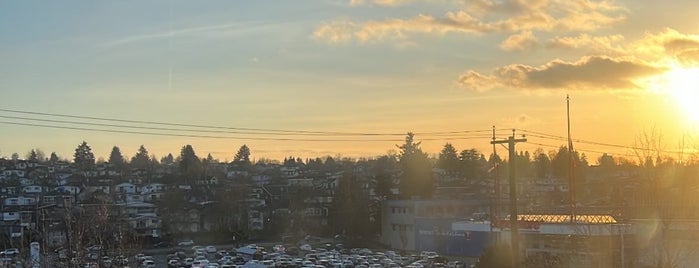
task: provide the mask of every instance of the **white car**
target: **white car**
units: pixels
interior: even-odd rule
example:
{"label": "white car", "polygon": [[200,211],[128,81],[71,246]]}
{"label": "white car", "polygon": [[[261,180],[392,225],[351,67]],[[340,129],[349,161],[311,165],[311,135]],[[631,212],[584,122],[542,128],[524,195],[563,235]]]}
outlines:
{"label": "white car", "polygon": [[217,252],[217,248],[214,246],[207,246],[206,248],[206,252],[211,253],[215,253]]}
{"label": "white car", "polygon": [[190,239],[188,240],[183,240],[179,242],[178,241],[178,246],[192,246],[194,245],[194,241]]}
{"label": "white car", "polygon": [[206,267],[209,263],[209,261],[207,260],[197,260],[193,262],[191,266],[193,268],[202,268]]}
{"label": "white car", "polygon": [[143,261],[141,267],[150,268],[155,268],[156,266],[155,267],[155,262],[152,260],[148,259]]}
{"label": "white car", "polygon": [[4,251],[2,252],[6,255],[14,255],[19,254],[19,250],[16,248],[9,248],[11,249],[7,249]]}

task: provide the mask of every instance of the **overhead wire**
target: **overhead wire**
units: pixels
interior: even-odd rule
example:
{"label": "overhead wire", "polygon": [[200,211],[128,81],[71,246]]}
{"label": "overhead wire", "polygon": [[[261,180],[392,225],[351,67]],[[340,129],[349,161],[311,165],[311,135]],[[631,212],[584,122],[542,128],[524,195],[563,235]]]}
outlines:
{"label": "overhead wire", "polygon": [[[366,137],[389,136],[405,136],[405,133],[379,133],[299,130],[234,127],[194,124],[151,121],[75,115],[26,111],[7,109],[0,108],[0,112],[30,115],[44,117],[54,117],[79,119],[84,121],[52,119],[4,115],[0,114],[0,118],[16,120],[21,120],[20,122],[12,121],[0,121],[1,124],[48,128],[98,132],[160,136],[200,138],[275,141],[339,142],[400,142],[404,139],[371,139]],[[419,140],[426,141],[444,141],[481,139],[490,140],[494,137],[490,134],[492,130],[476,130],[417,132],[413,134],[424,136]],[[520,131],[529,137],[559,141],[567,141],[566,137],[525,129],[511,129]],[[573,139],[576,143],[625,149],[642,150],[638,147],[598,142],[580,139]],[[530,141],[527,143],[545,147],[556,148],[561,147]],[[232,134],[242,135],[244,136],[212,135],[203,135],[197,133]],[[592,150],[578,150],[578,151],[602,154],[606,152]],[[112,122],[108,123],[89,122],[85,120]],[[321,138],[324,137],[353,137],[356,139],[348,138]],[[500,134],[504,131],[510,131],[510,129],[499,129]],[[635,156],[630,154],[617,153],[620,155]],[[25,121],[41,122],[43,123],[29,123]],[[244,135],[257,135],[253,137]],[[142,131],[150,130],[159,132]]]}
{"label": "overhead wire", "polygon": [[[611,147],[615,148],[626,149],[634,151],[646,151],[650,149],[644,148],[636,146],[632,146],[615,144],[598,142],[580,139],[571,139],[576,143],[592,145],[607,147]],[[563,141],[567,141],[567,138],[561,136],[549,134],[541,132],[534,131],[522,129],[518,129],[521,131],[526,133],[528,137],[535,137],[545,139]],[[684,152],[668,150],[659,149],[660,152],[674,154],[682,153]]]}
{"label": "overhead wire", "polygon": [[[112,133],[131,134],[180,137],[201,138],[224,139],[253,140],[276,141],[296,141],[319,142],[401,142],[401,139],[317,139],[301,138],[297,137],[291,138],[250,137],[232,136],[221,136],[207,135],[191,134],[152,132],[113,129],[103,129],[82,127],[58,125],[4,121],[0,121],[1,124],[18,125],[23,126],[75,130]],[[145,127],[128,126],[107,124],[91,123],[82,122],[81,124],[87,125],[136,129],[161,130],[176,130],[176,129]],[[454,140],[485,139],[490,136],[481,135],[476,135],[472,136],[451,137],[435,138],[428,138],[420,139],[429,141],[436,140]],[[75,122],[57,120],[35,119],[22,119],[35,121],[55,123],[63,123],[78,124]],[[0,116],[0,118],[9,118],[5,116]],[[194,130],[185,130],[189,132]]]}
{"label": "overhead wire", "polygon": [[[310,135],[310,134],[319,135],[359,136],[403,136],[407,133],[377,133],[355,132],[318,131],[302,130],[274,129],[256,128],[235,127],[208,125],[175,123],[140,120],[135,120],[112,118],[63,114],[26,111],[7,109],[0,108],[0,112],[25,114],[41,116],[58,117],[78,119],[127,123],[158,125],[184,127],[233,130],[244,131],[256,131],[271,132],[266,134],[282,135],[280,133],[290,133]],[[463,131],[447,131],[425,132],[416,132],[415,135],[451,135],[456,134],[483,133],[491,131],[489,130],[467,130]]]}

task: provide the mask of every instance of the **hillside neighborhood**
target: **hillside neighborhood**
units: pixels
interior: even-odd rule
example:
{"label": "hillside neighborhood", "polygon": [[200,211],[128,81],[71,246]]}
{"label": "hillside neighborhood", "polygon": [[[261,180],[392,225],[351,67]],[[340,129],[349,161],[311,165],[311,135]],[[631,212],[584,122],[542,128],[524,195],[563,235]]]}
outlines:
{"label": "hillside neighborhood", "polygon": [[[61,251],[80,256],[83,249],[98,245],[105,254],[119,255],[159,245],[174,245],[181,241],[238,244],[251,241],[294,241],[309,235],[329,237],[342,236],[350,243],[366,247],[380,247],[403,251],[435,251],[441,254],[479,258],[495,240],[507,241],[507,181],[507,163],[494,154],[489,157],[472,149],[459,152],[448,142],[437,157],[428,157],[409,133],[398,154],[368,159],[332,158],[301,159],[289,157],[282,161],[250,160],[250,150],[244,144],[231,162],[221,162],[209,156],[200,160],[189,145],[183,147],[179,157],[169,155],[158,160],[148,154],[143,145],[128,163],[115,146],[109,161],[96,161],[86,141],[79,145],[72,161],[39,157],[33,149],[26,159],[0,159],[0,196],[2,200],[1,234],[4,248],[18,248],[24,253],[31,242],[39,242],[45,253]],[[624,159],[603,155],[594,166],[575,152],[578,216],[591,215],[575,220],[580,225],[602,225],[612,228],[599,234],[606,239],[618,239],[620,224],[637,226],[624,232],[629,237],[613,243],[604,260],[613,262],[623,255],[629,260],[642,254],[634,239],[643,224],[633,221],[646,219],[656,206],[652,199],[663,197],[663,205],[682,207],[661,216],[667,219],[689,219],[697,215],[686,200],[697,188],[691,181],[675,180],[655,195],[649,193],[656,186],[645,175],[659,173],[673,164],[659,160],[650,168],[639,167]],[[569,183],[565,177],[567,149],[563,146],[557,151],[520,152],[515,160],[519,172],[517,186],[521,228],[543,233],[545,225],[565,224],[569,206]],[[533,255],[544,248],[538,243],[546,243],[548,249],[567,246],[556,242],[538,242],[542,237],[531,237],[526,252]],[[686,164],[684,176],[691,176],[695,166]]]}

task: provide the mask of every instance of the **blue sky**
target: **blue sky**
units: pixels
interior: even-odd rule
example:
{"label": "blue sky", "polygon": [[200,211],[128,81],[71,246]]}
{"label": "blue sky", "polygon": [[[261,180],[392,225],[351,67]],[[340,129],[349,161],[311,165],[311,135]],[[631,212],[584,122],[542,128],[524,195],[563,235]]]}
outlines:
{"label": "blue sky", "polygon": [[[664,75],[671,70],[693,70],[699,45],[695,2],[559,0],[469,0],[451,1],[411,0],[330,0],[322,1],[88,1],[51,2],[39,1],[0,1],[0,89],[4,96],[1,109],[146,121],[283,130],[378,133],[432,132],[518,128],[565,136],[565,94],[572,95],[574,136],[583,139],[629,146],[638,133],[653,127],[662,130],[671,149],[680,135],[694,135],[698,120],[690,119],[688,108],[679,108],[677,92],[665,88]],[[157,156],[178,152],[183,145],[192,143],[197,153],[229,160],[241,144],[248,144],[255,157],[283,158],[288,155],[307,157],[328,155],[375,156],[395,148],[396,141],[325,142],[256,140],[259,135],[244,139],[213,139],[109,133],[3,124],[0,136],[0,157],[37,148],[68,157],[82,139],[90,143],[98,156],[107,156],[114,144],[129,156],[142,144]],[[436,153],[447,140],[460,149],[474,148],[489,150],[488,138],[440,140],[435,136],[419,135],[427,152]],[[523,145],[523,150],[550,149],[565,142],[532,139],[533,144]],[[629,150],[584,145],[577,148],[629,155]],[[28,123],[26,119],[5,119],[1,121]],[[20,116],[2,111],[3,116]],[[505,138],[507,130],[497,134]]]}

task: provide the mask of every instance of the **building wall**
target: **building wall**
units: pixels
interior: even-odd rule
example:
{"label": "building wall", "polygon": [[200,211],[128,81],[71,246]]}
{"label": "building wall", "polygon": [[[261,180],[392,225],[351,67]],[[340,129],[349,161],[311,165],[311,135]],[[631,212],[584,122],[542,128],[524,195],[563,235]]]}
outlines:
{"label": "building wall", "polygon": [[415,233],[414,229],[415,219],[414,215],[415,205],[415,201],[409,200],[390,200],[385,202],[382,208],[382,233],[381,237],[382,243],[387,244],[391,249],[414,251],[415,249]]}
{"label": "building wall", "polygon": [[415,220],[416,230],[416,251],[435,251],[441,255],[477,257],[481,255],[486,245],[490,243],[491,237],[489,230],[456,230],[451,226],[461,221],[458,219],[449,219],[419,218]]}
{"label": "building wall", "polygon": [[[469,218],[476,212],[487,211],[487,207],[479,201],[473,200],[387,200],[382,207],[382,232],[381,241],[392,249],[412,251],[436,251],[443,254],[454,253],[460,255],[477,251],[480,253],[480,248],[468,249],[488,238],[479,234],[475,236],[468,236],[462,232],[458,234],[452,232],[452,223]],[[437,224],[441,226],[441,231],[435,232],[432,224]],[[445,238],[450,241],[454,239],[453,243],[442,243],[437,240]],[[466,239],[476,239],[471,241]]]}

